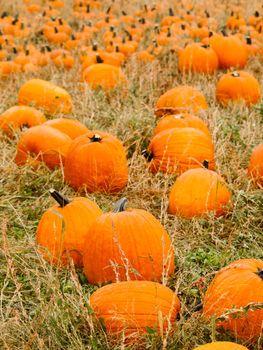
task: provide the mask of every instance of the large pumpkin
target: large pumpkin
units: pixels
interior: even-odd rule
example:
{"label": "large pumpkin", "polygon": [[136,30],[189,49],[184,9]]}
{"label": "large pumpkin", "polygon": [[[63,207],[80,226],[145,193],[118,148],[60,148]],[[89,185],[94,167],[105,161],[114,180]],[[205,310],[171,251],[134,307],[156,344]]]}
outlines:
{"label": "large pumpkin", "polygon": [[231,194],[222,178],[214,171],[200,168],[201,169],[192,169],[185,172],[177,178],[174,185],[172,186],[169,198],[169,212],[172,214],[188,218],[203,216],[210,212],[214,212],[218,217],[227,211],[227,206],[230,202]]}
{"label": "large pumpkin", "polygon": [[15,161],[17,165],[23,165],[27,163],[30,165],[35,166],[39,165],[39,162],[44,162],[50,169],[54,169],[55,167],[59,167],[64,164],[66,154],[72,141],[69,136],[56,129],[42,124],[42,125],[32,127],[24,132],[21,137],[17,146],[17,151]]}
{"label": "large pumpkin", "polygon": [[72,143],[67,154],[65,165],[65,180],[76,190],[83,188],[90,192],[116,192],[120,191],[126,186],[128,179],[128,168],[125,150],[121,142],[113,136],[104,132],[97,131],[93,132],[91,131],[75,139]]}
{"label": "large pumpkin", "polygon": [[62,132],[66,134],[72,139],[74,139],[79,136],[86,134],[89,130],[80,122],[76,120],[63,118],[58,118],[47,121],[45,124]]}
{"label": "large pumpkin", "polygon": [[18,95],[18,101],[20,105],[33,105],[37,107],[43,108],[48,114],[63,113],[70,113],[73,107],[71,98],[67,91],[61,88],[50,82],[44,80],[38,79],[33,79],[26,82],[20,89]]}
{"label": "large pumpkin", "polygon": [[52,189],[50,193],[54,199],[59,203],[53,206],[46,211],[41,218],[38,225],[36,241],[40,247],[40,251],[46,260],[53,264],[65,265],[69,263],[71,257],[73,260],[75,265],[79,266],[83,266],[83,253],[84,243],[89,231],[89,228],[94,220],[103,213],[97,205],[97,204],[86,198],[82,197],[76,197],[72,200],[69,200],[56,191]]}
{"label": "large pumpkin", "polygon": [[124,333],[124,336],[130,340],[141,334],[147,334],[148,329],[156,330],[158,334],[164,334],[167,330],[168,326],[172,327],[176,320],[177,315],[180,310],[180,302],[176,294],[169,288],[158,283],[147,281],[128,281],[110,284],[96,290],[90,297],[90,303],[91,307],[94,311],[96,317],[103,320],[107,331],[110,335],[114,335]]}
{"label": "large pumpkin", "polygon": [[216,323],[218,327],[222,327],[226,330],[231,331],[237,339],[242,339],[250,341],[257,339],[262,334],[263,314],[263,261],[254,259],[242,259],[232,263],[219,271],[209,286],[204,297],[203,310],[204,315],[208,320],[216,316]]}
{"label": "large pumpkin", "polygon": [[26,106],[13,106],[4,112],[0,117],[0,127],[8,136],[13,137],[13,132],[17,129],[22,129],[25,127],[27,128],[44,123],[46,120],[45,116],[41,112],[36,109],[32,107]]}
{"label": "large pumpkin", "polygon": [[259,82],[249,73],[244,71],[237,71],[235,72],[230,72],[223,75],[219,80],[216,87],[216,97],[219,102],[225,105],[232,101],[233,102],[244,102],[249,106],[255,104],[260,100],[261,90]]}
{"label": "large pumpkin", "polygon": [[148,148],[147,157],[150,162],[149,167],[150,171],[154,173],[160,172],[167,173],[181,173],[187,170],[194,168],[202,167],[205,160],[209,161],[209,168],[213,170],[215,166],[214,159],[214,149],[211,137],[200,130],[193,128],[175,128],[162,131],[153,137]]}
{"label": "large pumpkin", "polygon": [[248,170],[248,174],[253,180],[259,184],[263,184],[263,142],[261,145],[260,143],[257,147],[256,146],[252,152],[249,162]]}
{"label": "large pumpkin", "polygon": [[138,209],[124,208],[127,199],[123,199],[118,202],[112,212],[106,213],[96,219],[89,231],[89,235],[86,243],[84,257],[84,272],[89,282],[93,284],[127,280],[147,280],[160,281],[166,276],[171,275],[174,271],[174,256],[172,243],[166,231],[159,221],[151,214],[144,210]]}
{"label": "large pumpkin", "polygon": [[158,117],[168,114],[174,114],[183,112],[196,113],[202,111],[207,110],[208,106],[204,96],[200,91],[193,87],[189,86],[178,86],[174,88],[161,95],[156,104],[155,114]]}
{"label": "large pumpkin", "polygon": [[220,341],[218,342],[214,342],[202,345],[194,349],[195,350],[247,350],[249,349],[241,345],[231,342]]}

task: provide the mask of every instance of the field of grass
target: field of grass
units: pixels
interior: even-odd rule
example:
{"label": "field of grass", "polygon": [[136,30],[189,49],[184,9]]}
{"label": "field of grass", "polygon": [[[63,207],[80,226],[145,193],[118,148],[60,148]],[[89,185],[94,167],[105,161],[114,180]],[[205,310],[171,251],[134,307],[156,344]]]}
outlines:
{"label": "field of grass", "polygon": [[[25,81],[33,77],[49,80],[66,89],[72,97],[75,109],[70,117],[83,122],[89,129],[106,131],[118,137],[126,147],[129,164],[129,181],[125,190],[117,195],[97,194],[81,194],[95,201],[104,212],[109,211],[119,198],[127,196],[130,207],[148,210],[164,225],[174,241],[176,270],[174,277],[165,283],[178,294],[181,302],[181,314],[175,328],[161,339],[150,332],[139,344],[125,345],[122,339],[111,340],[101,326],[95,323],[89,304],[89,296],[97,287],[89,285],[82,271],[71,266],[67,269],[52,268],[38,253],[35,238],[37,225],[44,211],[55,203],[47,190],[55,188],[70,198],[77,194],[64,183],[62,168],[51,172],[44,164],[37,171],[27,166],[18,167],[14,162],[19,132],[12,141],[3,135],[0,140],[0,230],[1,234],[0,271],[0,349],[17,349],[22,350],[37,349],[62,350],[99,349],[173,349],[188,350],[212,340],[229,340],[240,342],[229,335],[218,331],[213,323],[208,324],[202,317],[202,297],[215,272],[229,263],[241,258],[263,258],[263,203],[262,188],[256,187],[247,176],[246,170],[252,149],[262,141],[263,123],[263,104],[248,108],[240,105],[223,108],[215,101],[215,86],[222,70],[212,76],[198,75],[183,76],[178,72],[176,55],[168,51],[163,57],[150,64],[140,63],[131,58],[123,68],[129,81],[129,92],[124,98],[117,90],[109,99],[100,91],[80,90],[80,67],[79,60],[69,72],[51,65],[34,73],[19,74],[0,81],[0,113],[17,103],[18,89]],[[218,218],[212,216],[207,219],[183,219],[167,214],[168,194],[176,176],[158,174],[153,176],[147,169],[147,162],[140,152],[148,146],[155,125],[154,106],[158,97],[167,90],[180,84],[187,84],[197,87],[204,93],[209,105],[208,111],[200,116],[207,122],[215,145],[216,169],[226,180],[232,193],[233,210],[226,216]],[[263,89],[263,57],[255,57],[249,63],[245,69],[254,74]],[[229,1],[221,15],[222,24],[229,13]],[[262,350],[263,337],[251,349]],[[63,11],[65,18],[70,15],[69,10],[71,3],[67,1],[67,9]],[[2,1],[3,10],[10,6]],[[254,10],[251,5],[248,14]]]}

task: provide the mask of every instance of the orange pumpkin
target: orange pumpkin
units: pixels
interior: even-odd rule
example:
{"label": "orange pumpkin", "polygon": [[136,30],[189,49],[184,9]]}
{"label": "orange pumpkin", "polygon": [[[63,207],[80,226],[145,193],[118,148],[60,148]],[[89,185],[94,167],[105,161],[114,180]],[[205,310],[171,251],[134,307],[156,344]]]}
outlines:
{"label": "orange pumpkin", "polygon": [[90,229],[83,258],[84,266],[84,272],[89,282],[93,284],[127,280],[131,279],[160,281],[165,277],[170,276],[174,271],[174,255],[172,243],[166,231],[159,221],[151,214],[145,210],[135,209],[125,209],[126,198],[117,202],[112,212],[104,214],[96,220]]}
{"label": "orange pumpkin", "polygon": [[20,105],[27,105],[32,104],[36,106],[44,109],[48,114],[65,113],[71,113],[73,105],[71,98],[67,91],[61,88],[50,82],[44,80],[38,79],[33,79],[26,82],[20,89],[18,95],[18,101]]}
{"label": "orange pumpkin", "polygon": [[243,102],[249,106],[255,104],[259,101],[261,93],[260,85],[258,81],[252,75],[247,72],[243,71],[238,71],[234,72],[230,72],[223,75],[219,80],[216,87],[216,97],[218,101],[224,105],[226,105],[230,102]]}
{"label": "orange pumpkin", "polygon": [[248,168],[248,174],[253,180],[259,184],[263,184],[263,143],[255,147],[251,155]]}
{"label": "orange pumpkin", "polygon": [[158,134],[160,132],[168,129],[177,128],[183,128],[187,127],[199,129],[205,133],[209,136],[211,136],[208,128],[204,121],[200,118],[196,116],[186,113],[180,113],[182,114],[169,115],[165,116],[159,120],[159,121],[157,125],[154,130],[154,135]]}
{"label": "orange pumpkin", "polygon": [[41,161],[45,163],[50,169],[54,169],[56,167],[60,167],[64,163],[67,152],[72,141],[69,136],[54,128],[42,124],[31,128],[24,132],[21,137],[17,146],[17,151],[15,161],[17,165],[23,165],[27,163],[33,166],[38,166]]}
{"label": "orange pumpkin", "polygon": [[56,129],[68,135],[71,139],[75,139],[77,137],[85,134],[90,131],[83,125],[83,124],[76,120],[63,118],[56,118],[58,119],[53,119],[46,122],[45,123],[44,125],[46,125]]}
{"label": "orange pumpkin", "polygon": [[214,342],[202,345],[194,349],[195,350],[247,350],[249,349],[241,345],[235,343],[222,341],[218,341],[220,342]]}
{"label": "orange pumpkin", "polygon": [[75,265],[79,266],[83,266],[83,254],[84,244],[92,222],[103,213],[97,205],[97,204],[86,198],[82,197],[77,197],[70,201],[58,192],[52,189],[50,192],[51,196],[57,201],[58,205],[54,205],[46,211],[41,218],[38,225],[36,240],[45,259],[52,264],[67,265],[69,261],[71,257]]}
{"label": "orange pumpkin", "polygon": [[169,213],[187,218],[200,217],[206,215],[210,212],[214,212],[217,217],[223,214],[227,211],[227,206],[230,201],[231,195],[223,179],[214,171],[200,168],[201,169],[192,169],[185,172],[177,178],[174,185],[172,186],[169,198]]}
{"label": "orange pumpkin", "polygon": [[68,152],[65,165],[65,180],[76,190],[83,188],[89,192],[119,192],[126,186],[128,179],[128,169],[126,156],[124,148],[121,142],[116,138],[110,134],[98,131],[91,131],[73,140]]}
{"label": "orange pumpkin", "polygon": [[120,282],[111,284],[98,289],[90,296],[90,304],[97,318],[103,320],[107,331],[111,335],[119,335],[123,332],[126,340],[131,341],[136,338],[139,334],[147,334],[148,329],[156,330],[160,334],[166,334],[168,327],[176,322],[177,315],[180,310],[180,302],[176,294],[167,287],[155,282],[147,281],[130,281],[126,282]]}
{"label": "orange pumpkin", "polygon": [[25,127],[29,128],[30,127],[44,123],[46,120],[45,116],[41,112],[36,109],[32,107],[24,106],[13,106],[4,112],[0,117],[0,127],[4,133],[11,137],[13,136],[13,132],[17,129],[22,129]]}
{"label": "orange pumpkin", "polygon": [[192,71],[192,72],[209,74],[213,74],[218,68],[218,58],[216,52],[209,46],[197,43],[193,43],[188,45],[188,46],[179,52],[179,56],[178,67],[180,71],[186,73]]}
{"label": "orange pumpkin", "polygon": [[204,96],[201,92],[194,88],[190,86],[178,86],[170,90],[169,90],[160,97],[157,102],[156,105],[155,113],[157,117],[162,116],[166,114],[172,114],[184,112],[195,113],[202,111],[207,110],[208,106]]}
{"label": "orange pumpkin", "polygon": [[215,316],[217,327],[221,327],[232,332],[236,338],[251,341],[256,340],[262,332],[263,309],[256,307],[263,303],[263,261],[254,259],[242,259],[232,263],[219,271],[209,286],[204,297],[203,312],[205,318],[210,319]]}
{"label": "orange pumpkin", "polygon": [[175,173],[179,174],[184,172],[189,169],[202,167],[205,160],[209,161],[209,168],[213,170],[215,166],[214,159],[214,149],[211,137],[198,129],[190,128],[175,128],[173,129],[168,129],[161,132],[154,136],[149,145],[148,150],[145,154],[150,162],[149,165],[149,169],[152,173],[156,173],[159,171],[165,173]]}
{"label": "orange pumpkin", "polygon": [[83,81],[89,85],[91,89],[96,89],[100,87],[101,88],[106,91],[112,90],[118,86],[127,85],[127,80],[121,68],[114,66],[110,64],[101,63],[99,64],[94,64],[90,66],[83,71]]}

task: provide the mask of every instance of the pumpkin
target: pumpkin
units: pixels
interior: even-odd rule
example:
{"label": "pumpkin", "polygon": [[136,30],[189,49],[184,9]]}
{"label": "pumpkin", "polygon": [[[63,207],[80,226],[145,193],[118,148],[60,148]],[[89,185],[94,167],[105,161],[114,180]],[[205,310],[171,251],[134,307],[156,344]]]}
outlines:
{"label": "pumpkin", "polygon": [[214,49],[218,57],[219,63],[219,67],[226,69],[233,67],[238,68],[242,68],[246,65],[248,56],[247,51],[245,46],[240,39],[233,35],[229,36],[216,35],[212,35],[209,42],[211,47]]}
{"label": "pumpkin", "polygon": [[172,243],[166,231],[159,221],[151,214],[145,210],[129,208],[125,210],[126,198],[117,202],[112,212],[106,213],[95,220],[89,231],[89,235],[85,245],[84,260],[84,272],[90,284],[96,284],[116,281],[131,280],[147,280],[160,281],[166,276],[170,276],[174,271],[174,256]]}
{"label": "pumpkin", "polygon": [[48,114],[65,113],[70,113],[73,107],[71,98],[67,91],[57,86],[50,82],[44,80],[38,79],[33,79],[26,82],[20,89],[18,95],[18,101],[20,105],[31,105],[31,104],[44,109]]}
{"label": "pumpkin", "polygon": [[13,132],[17,129],[22,129],[25,127],[30,127],[44,123],[46,120],[45,116],[41,112],[36,109],[32,107],[26,106],[13,106],[4,112],[0,117],[0,127],[4,133],[11,137],[13,136]]}
{"label": "pumpkin", "polygon": [[194,349],[195,350],[247,350],[249,349],[243,346],[232,342],[220,341],[218,342],[214,342],[202,345]]}
{"label": "pumpkin", "polygon": [[63,118],[56,118],[58,119],[53,119],[46,122],[44,125],[46,125],[56,129],[68,135],[71,139],[75,139],[77,137],[85,134],[89,131],[83,124],[76,120]]}
{"label": "pumpkin", "polygon": [[158,134],[160,132],[168,129],[177,128],[183,128],[187,127],[199,129],[205,133],[209,136],[210,136],[210,132],[204,121],[200,118],[196,116],[186,113],[180,113],[182,114],[169,115],[165,116],[159,120],[158,124],[157,125],[154,130],[154,135]]}
{"label": "pumpkin", "polygon": [[257,305],[263,304],[263,261],[255,259],[241,259],[230,264],[218,272],[206,291],[203,304],[203,313],[206,319],[210,319],[216,316],[216,325],[226,330],[231,331],[236,338],[248,341],[255,341],[262,333],[263,311],[262,307],[257,309]]}
{"label": "pumpkin", "polygon": [[147,281],[129,281],[110,284],[96,290],[90,297],[90,305],[93,310],[96,317],[103,320],[108,334],[113,336],[123,333],[126,339],[130,341],[139,335],[147,334],[148,329],[156,330],[159,334],[165,334],[169,326],[175,324],[177,316],[180,310],[180,302],[176,294],[169,288],[158,283]]}
{"label": "pumpkin", "polygon": [[253,151],[252,152],[249,162],[248,170],[248,174],[253,180],[259,184],[263,184],[263,143],[255,147]]}
{"label": "pumpkin", "polygon": [[227,206],[230,201],[231,195],[223,179],[214,171],[200,168],[201,169],[192,169],[185,172],[177,178],[174,185],[172,186],[169,198],[169,213],[187,218],[199,217],[205,215],[210,212],[214,212],[218,217],[227,211]]}
{"label": "pumpkin", "polygon": [[72,141],[69,136],[56,129],[42,124],[42,125],[35,126],[25,131],[22,135],[17,146],[17,152],[15,157],[15,161],[17,165],[23,165],[27,163],[33,166],[38,166],[41,161],[45,163],[50,169],[54,169],[56,167],[60,167],[64,163],[66,154]]}
{"label": "pumpkin", "polygon": [[226,106],[230,101],[238,102],[243,102],[249,106],[255,104],[259,101],[261,93],[260,85],[256,79],[252,75],[247,72],[243,71],[238,71],[234,72],[230,72],[223,75],[219,80],[216,87],[216,97],[219,102]]}
{"label": "pumpkin", "polygon": [[86,68],[83,72],[83,81],[89,85],[91,89],[96,89],[100,87],[101,88],[106,91],[111,90],[115,88],[119,85],[127,85],[127,80],[123,72],[120,67],[117,67],[110,64],[98,63],[99,64],[94,64]]}
{"label": "pumpkin", "polygon": [[154,174],[158,172],[169,173],[175,173],[180,174],[189,169],[202,167],[204,161],[207,160],[209,163],[209,168],[213,170],[215,166],[214,159],[214,147],[211,138],[206,134],[200,130],[193,128],[175,128],[162,131],[153,137],[147,150],[144,154],[149,161],[149,170]]}
{"label": "pumpkin", "polygon": [[184,49],[179,52],[179,56],[178,67],[180,72],[186,73],[192,71],[192,72],[209,74],[213,74],[218,68],[218,58],[216,52],[209,46],[197,43],[187,45]]}
{"label": "pumpkin", "polygon": [[206,110],[208,107],[206,100],[202,93],[196,89],[190,86],[178,86],[174,88],[161,95],[156,104],[155,114],[158,117],[162,116],[166,114],[172,114],[184,112],[194,113]]}
{"label": "pumpkin", "polygon": [[110,134],[98,131],[90,132],[76,138],[72,143],[67,154],[64,171],[65,173],[65,179],[76,191],[82,188],[89,192],[119,192],[126,186],[128,179],[128,169],[126,155],[123,145],[119,140]]}
{"label": "pumpkin", "polygon": [[79,266],[83,266],[83,252],[84,244],[92,222],[103,213],[97,205],[97,204],[86,198],[82,197],[76,197],[71,201],[52,188],[50,191],[51,196],[56,200],[58,204],[53,206],[44,212],[39,222],[37,229],[37,234],[36,239],[40,249],[39,249],[44,258],[49,262],[53,264],[66,265],[70,262],[69,258],[72,258],[75,265]]}

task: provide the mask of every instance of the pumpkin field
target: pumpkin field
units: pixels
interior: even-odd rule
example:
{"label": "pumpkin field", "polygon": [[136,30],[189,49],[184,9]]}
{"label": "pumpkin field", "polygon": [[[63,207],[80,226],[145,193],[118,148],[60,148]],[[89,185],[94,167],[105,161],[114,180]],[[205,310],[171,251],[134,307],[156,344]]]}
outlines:
{"label": "pumpkin field", "polygon": [[259,0],[146,0],[2,0],[0,4],[0,299],[0,350],[142,350],[263,350],[263,3]]}

